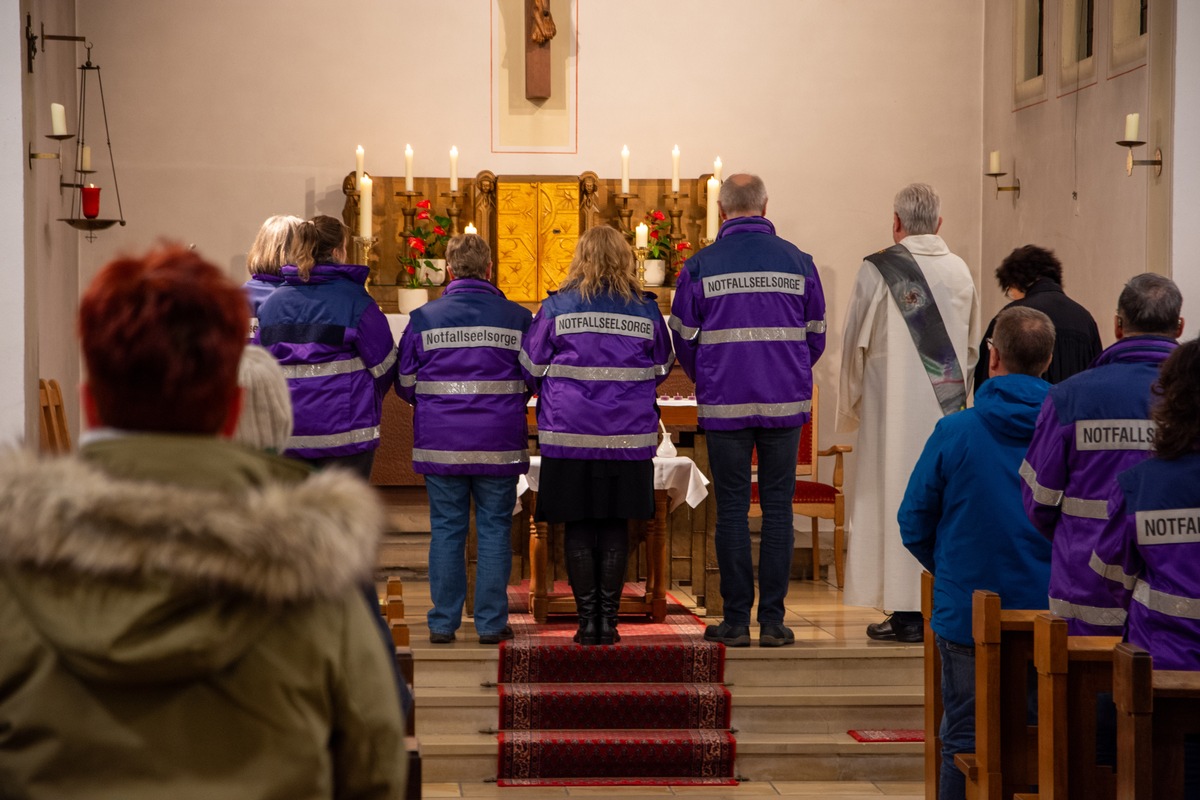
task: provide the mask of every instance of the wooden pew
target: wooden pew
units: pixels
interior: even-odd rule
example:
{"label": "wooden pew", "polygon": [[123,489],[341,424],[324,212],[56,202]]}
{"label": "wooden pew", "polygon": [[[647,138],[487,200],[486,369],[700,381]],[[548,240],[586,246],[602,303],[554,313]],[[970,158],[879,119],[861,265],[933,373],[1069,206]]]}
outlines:
{"label": "wooden pew", "polygon": [[415,664],[410,643],[410,632],[404,617],[403,585],[398,577],[389,577],[386,582],[385,596],[380,606],[392,636],[396,668],[407,684],[410,693],[414,698],[414,703],[405,716],[405,742],[408,755],[408,773],[405,800],[419,800],[421,796],[421,755],[420,744],[415,734],[415,699],[414,686]]}
{"label": "wooden pew", "polygon": [[1037,793],[1017,794],[1018,800],[1114,800],[1116,788],[1116,777],[1112,767],[1096,764],[1097,722],[1097,694],[1113,690],[1113,652],[1121,637],[1068,636],[1066,620],[1050,614],[1039,614],[1034,622],[1034,660],[1038,675],[1038,776]]}
{"label": "wooden pew", "polygon": [[1027,700],[1033,651],[1033,620],[1042,610],[1001,610],[1000,596],[990,591],[976,590],[973,596],[973,636],[975,640],[976,698],[975,704],[976,752],[957,754],[955,762],[966,778],[966,795],[969,800],[998,800],[1011,797],[1015,792],[1035,791],[1037,780],[1037,748],[1036,725],[1028,725]]}
{"label": "wooden pew", "polygon": [[921,578],[921,601],[924,626],[924,723],[925,730],[924,763],[925,800],[937,800],[939,787],[941,762],[941,749],[940,726],[943,713],[940,652],[936,644],[931,626],[934,578],[928,571],[923,571]]}
{"label": "wooden pew", "polygon": [[1133,645],[1124,642],[1115,648],[1113,689],[1117,712],[1117,799],[1122,800],[1156,800],[1160,798],[1184,798],[1184,736],[1200,737],[1200,672],[1153,671],[1151,654]]}

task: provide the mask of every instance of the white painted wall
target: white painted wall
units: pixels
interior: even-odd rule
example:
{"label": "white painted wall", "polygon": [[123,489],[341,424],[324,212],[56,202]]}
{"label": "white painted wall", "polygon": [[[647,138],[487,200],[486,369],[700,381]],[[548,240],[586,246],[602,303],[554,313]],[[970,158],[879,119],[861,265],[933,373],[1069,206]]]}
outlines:
{"label": "white painted wall", "polygon": [[1196,223],[1200,215],[1200,47],[1200,4],[1189,0],[1176,0],[1176,25],[1174,115],[1174,151],[1165,155],[1166,168],[1172,171],[1172,274],[1184,295],[1185,338],[1193,338],[1200,334],[1200,226]]}
{"label": "white painted wall", "polygon": [[[21,111],[23,56],[19,49],[7,46],[0,57],[0,152],[7,154],[0,161],[0,240],[16,244],[2,266],[5,291],[0,297],[0,339],[4,344],[0,351],[0,424],[0,443],[25,440],[30,418],[26,351],[29,335],[26,329],[26,267],[21,244],[25,237],[24,173],[22,116]],[[0,0],[0,41],[20,42],[22,30],[17,0]]]}

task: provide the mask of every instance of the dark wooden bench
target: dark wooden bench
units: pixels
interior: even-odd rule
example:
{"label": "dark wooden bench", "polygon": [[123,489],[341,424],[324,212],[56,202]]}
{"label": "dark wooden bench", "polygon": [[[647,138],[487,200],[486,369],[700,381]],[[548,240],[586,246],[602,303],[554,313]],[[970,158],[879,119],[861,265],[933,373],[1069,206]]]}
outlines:
{"label": "dark wooden bench", "polygon": [[940,780],[941,752],[940,726],[943,710],[941,687],[941,667],[940,652],[936,644],[931,626],[934,578],[928,571],[923,571],[921,578],[921,603],[924,626],[924,723],[925,730],[924,759],[925,800],[937,800]]}
{"label": "dark wooden bench", "polygon": [[404,617],[405,613],[402,582],[397,577],[389,577],[386,583],[385,596],[380,607],[391,633],[394,647],[394,657],[397,670],[407,684],[409,692],[414,698],[414,703],[405,716],[405,742],[408,760],[406,800],[420,800],[422,773],[420,744],[415,734],[415,719],[416,715],[414,686],[415,664],[410,643],[410,632]]}

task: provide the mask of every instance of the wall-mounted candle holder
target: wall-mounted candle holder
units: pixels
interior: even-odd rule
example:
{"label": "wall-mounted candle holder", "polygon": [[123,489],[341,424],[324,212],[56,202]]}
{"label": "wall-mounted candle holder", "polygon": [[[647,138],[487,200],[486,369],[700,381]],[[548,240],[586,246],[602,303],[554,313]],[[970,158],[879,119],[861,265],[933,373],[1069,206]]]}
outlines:
{"label": "wall-mounted candle holder", "polygon": [[1134,166],[1153,166],[1156,177],[1161,176],[1163,165],[1163,157],[1161,148],[1155,148],[1155,159],[1134,159],[1134,148],[1144,145],[1144,141],[1124,139],[1115,142],[1119,146],[1128,148],[1126,167],[1127,177],[1132,175]]}
{"label": "wall-mounted candle holder", "polygon": [[1002,186],[999,183],[999,178],[1007,175],[1007,172],[986,172],[984,176],[992,177],[995,181],[995,196],[998,197],[1000,192],[1015,192],[1015,198],[1019,198],[1021,189],[1020,184],[1020,180],[1014,176],[1012,185]]}

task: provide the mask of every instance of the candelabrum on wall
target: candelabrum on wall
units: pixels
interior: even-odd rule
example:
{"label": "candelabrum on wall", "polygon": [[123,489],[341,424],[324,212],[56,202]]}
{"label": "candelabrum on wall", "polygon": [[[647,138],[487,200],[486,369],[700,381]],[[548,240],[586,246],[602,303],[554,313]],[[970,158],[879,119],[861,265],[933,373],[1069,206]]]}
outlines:
{"label": "candelabrum on wall", "polygon": [[1014,198],[1019,198],[1021,189],[1020,181],[1014,174],[1013,183],[1009,185],[1005,186],[1000,185],[999,178],[1009,174],[1000,170],[1000,151],[991,151],[989,158],[989,166],[984,176],[992,177],[995,181],[995,196],[998,197],[1000,192],[1015,192]]}
{"label": "candelabrum on wall", "polygon": [[1137,112],[1126,115],[1125,137],[1115,143],[1119,146],[1126,147],[1128,151],[1126,162],[1127,177],[1132,175],[1134,166],[1153,166],[1156,178],[1161,176],[1163,167],[1163,155],[1160,147],[1155,149],[1154,159],[1134,159],[1134,148],[1146,144],[1145,140],[1140,140],[1138,135],[1140,116]]}

